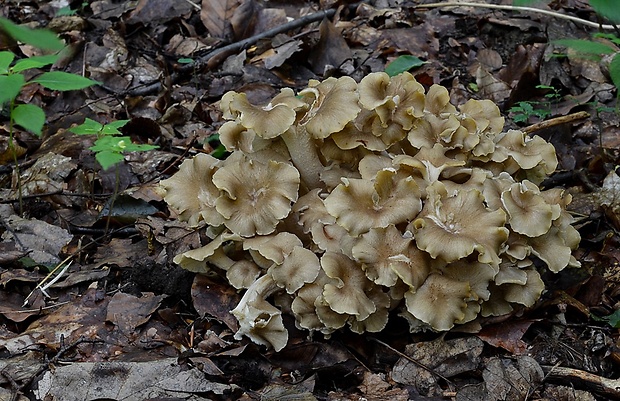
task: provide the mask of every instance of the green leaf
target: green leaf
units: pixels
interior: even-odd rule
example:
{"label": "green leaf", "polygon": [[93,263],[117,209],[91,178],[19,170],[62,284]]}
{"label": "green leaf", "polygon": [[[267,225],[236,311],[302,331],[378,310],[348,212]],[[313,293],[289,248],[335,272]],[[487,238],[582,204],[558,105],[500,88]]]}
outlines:
{"label": "green leaf", "polygon": [[79,135],[95,135],[100,133],[103,127],[103,125],[89,118],[86,118],[83,124],[70,128],[69,131]]}
{"label": "green leaf", "polygon": [[5,103],[14,99],[20,93],[21,89],[25,84],[25,79],[23,75],[19,74],[13,74],[11,75],[0,75],[0,106]]}
{"label": "green leaf", "polygon": [[388,75],[392,77],[416,67],[418,67],[426,63],[426,62],[422,60],[417,57],[410,55],[403,55],[398,57],[386,66],[385,71]]}
{"label": "green leaf", "polygon": [[96,159],[104,170],[106,170],[115,165],[123,161],[125,157],[120,153],[116,152],[107,150],[108,151],[101,151],[96,153],[95,156]]}
{"label": "green leaf", "polygon": [[32,82],[36,82],[49,89],[62,91],[77,90],[82,89],[99,83],[90,79],[77,75],[59,71],[53,71],[41,74],[40,76],[32,80]]}
{"label": "green leaf", "polygon": [[22,104],[15,107],[12,112],[11,115],[15,123],[16,124],[32,132],[38,136],[41,136],[43,126],[45,122],[45,113],[40,107],[29,104]]}
{"label": "green leaf", "polygon": [[590,5],[597,13],[611,21],[615,23],[620,23],[620,8],[618,2],[615,0],[590,0]]}
{"label": "green leaf", "polygon": [[11,71],[15,73],[24,71],[29,69],[36,68],[40,68],[54,63],[58,60],[59,56],[57,53],[52,55],[35,56],[17,61],[11,69]]}
{"label": "green leaf", "polygon": [[127,124],[130,120],[117,120],[117,121],[106,124],[103,128],[101,132],[104,135],[118,135],[122,133],[119,131],[119,127],[120,128]]}
{"label": "green leaf", "polygon": [[614,34],[610,33],[594,33],[596,34],[592,34],[593,38],[601,38],[609,40],[613,43],[617,45],[620,45],[620,38]]}
{"label": "green leaf", "polygon": [[224,145],[220,144],[209,154],[212,156],[218,159],[224,159],[228,152]]}
{"label": "green leaf", "polygon": [[57,17],[60,16],[67,16],[76,15],[77,13],[77,11],[70,8],[70,6],[64,6],[57,11],[55,16]]}
{"label": "green leaf", "polygon": [[620,91],[620,54],[616,54],[611,61],[609,67],[609,73],[613,83],[616,87],[617,91],[617,97],[619,95],[618,91]]}
{"label": "green leaf", "polygon": [[0,53],[0,74],[4,75],[8,74],[8,70],[15,56],[13,52],[7,51],[3,51],[1,52]]}
{"label": "green leaf", "polygon": [[177,61],[178,63],[183,64],[189,64],[195,61],[191,58],[179,58]]}
{"label": "green leaf", "polygon": [[146,151],[156,149],[159,147],[155,145],[143,144],[137,144],[130,142],[125,145],[124,151],[127,152]]}
{"label": "green leaf", "polygon": [[40,49],[55,51],[61,50],[64,46],[64,44],[53,31],[42,29],[37,29],[35,30],[20,26],[5,18],[0,17],[0,29],[16,40],[33,46]]}
{"label": "green leaf", "polygon": [[131,143],[131,139],[129,137],[103,136],[101,136],[90,149],[96,152],[107,151],[123,152],[127,145]]}
{"label": "green leaf", "polygon": [[561,39],[552,41],[552,43],[560,45],[572,49],[578,53],[583,56],[599,56],[605,54],[610,54],[615,52],[614,48],[606,44],[598,42],[588,40],[576,39]]}

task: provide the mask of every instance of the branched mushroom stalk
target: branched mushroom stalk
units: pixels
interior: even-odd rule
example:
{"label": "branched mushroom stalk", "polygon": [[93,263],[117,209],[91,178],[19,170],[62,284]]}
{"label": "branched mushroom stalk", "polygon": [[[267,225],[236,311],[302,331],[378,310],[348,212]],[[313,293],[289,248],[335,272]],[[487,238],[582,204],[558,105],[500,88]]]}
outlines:
{"label": "branched mushroom stalk", "polygon": [[283,309],[292,313],[299,328],[328,335],[345,326],[358,333],[382,331],[393,310],[408,320],[411,330],[447,331],[456,325],[479,326],[480,317],[503,315],[535,304],[544,290],[540,266],[554,273],[580,265],[571,253],[579,245],[579,235],[566,208],[572,197],[561,189],[541,189],[538,184],[558,166],[554,147],[543,139],[514,129],[503,133],[504,120],[494,102],[470,100],[458,108],[451,104],[447,89],[434,85],[427,91],[407,72],[391,78],[386,73],[372,73],[357,83],[349,77],[313,81],[297,94],[286,87],[266,105],[252,105],[243,93],[229,92],[220,101],[225,121],[220,130],[221,141],[232,154],[223,162],[202,154],[184,162],[174,176],[161,182],[167,203],[190,225],[208,224],[212,240],[204,246],[175,256],[175,262],[196,273],[219,273],[244,294],[233,313],[240,323],[236,337],[247,336],[254,342],[281,350],[287,344],[288,332],[282,321]]}

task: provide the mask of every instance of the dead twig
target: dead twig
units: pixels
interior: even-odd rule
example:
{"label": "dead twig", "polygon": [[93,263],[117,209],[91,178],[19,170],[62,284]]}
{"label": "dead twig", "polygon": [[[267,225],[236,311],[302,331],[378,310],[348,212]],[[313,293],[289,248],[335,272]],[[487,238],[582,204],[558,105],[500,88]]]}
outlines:
{"label": "dead twig", "polygon": [[571,368],[552,366],[541,366],[546,375],[545,380],[551,380],[560,383],[569,383],[593,392],[604,395],[606,399],[620,399],[620,379],[611,379],[596,375],[592,373],[581,370]]}
{"label": "dead twig", "polygon": [[[248,38],[239,41],[216,49],[192,62],[178,67],[176,72],[171,75],[171,81],[174,83],[180,79],[180,74],[189,73],[207,68],[212,69],[218,66],[225,58],[254,44],[263,39],[275,36],[278,34],[299,28],[311,23],[319,21],[325,18],[332,18],[335,14],[337,9],[329,9],[306,15],[302,17],[276,27]],[[131,89],[128,93],[134,96],[139,95],[143,95],[154,92],[158,92],[162,87],[161,82],[156,82],[133,91]],[[349,9],[355,9],[362,2],[349,5]]]}
{"label": "dead twig", "polygon": [[526,127],[521,130],[527,134],[545,129],[579,120],[585,119],[590,117],[590,114],[584,111],[574,113],[567,115],[558,117],[536,123]]}
{"label": "dead twig", "polygon": [[433,8],[462,7],[472,7],[494,9],[513,11],[531,12],[546,15],[552,16],[556,18],[568,20],[584,25],[605,30],[615,30],[614,25],[601,24],[573,16],[568,15],[553,11],[530,7],[521,6],[503,5],[469,2],[443,2],[417,5],[413,7],[414,9]]}

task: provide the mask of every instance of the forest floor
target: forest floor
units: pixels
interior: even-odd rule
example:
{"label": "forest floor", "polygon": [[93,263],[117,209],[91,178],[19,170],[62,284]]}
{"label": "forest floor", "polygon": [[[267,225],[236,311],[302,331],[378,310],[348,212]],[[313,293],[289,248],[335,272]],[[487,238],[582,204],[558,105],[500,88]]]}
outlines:
{"label": "forest floor", "polygon": [[[33,28],[52,27],[70,46],[70,53],[55,68],[89,77],[101,83],[79,91],[55,92],[30,84],[17,101],[42,106],[48,118],[42,138],[13,126],[15,137],[23,154],[19,160],[23,200],[21,212],[16,190],[16,169],[8,150],[9,126],[6,108],[0,115],[0,400],[546,400],[620,400],[620,318],[616,313],[620,299],[620,185],[615,170],[620,158],[620,120],[616,109],[616,89],[608,74],[609,59],[572,56],[555,39],[589,39],[600,29],[563,18],[568,15],[595,22],[599,19],[585,0],[541,2],[533,5],[560,15],[476,6],[422,7],[420,2],[381,0],[350,4],[332,0],[209,0],[157,0],[35,1],[11,0],[0,2],[0,15]],[[583,241],[574,254],[583,268],[544,277],[547,290],[535,306],[484,322],[479,332],[410,333],[407,323],[395,315],[384,332],[359,335],[343,329],[328,338],[312,337],[292,327],[288,346],[278,353],[233,336],[236,323],[229,313],[241,296],[217,276],[199,276],[177,267],[172,257],[200,242],[200,234],[173,217],[157,184],[174,173],[182,161],[196,154],[220,152],[217,134],[222,118],[218,103],[226,91],[245,92],[254,104],[270,99],[283,87],[301,90],[312,79],[349,75],[357,81],[403,55],[413,55],[426,62],[410,71],[426,88],[437,83],[447,87],[454,105],[473,99],[492,99],[500,108],[508,128],[526,129],[554,144],[559,161],[558,171],[543,184],[546,188],[563,187],[574,196],[570,208]],[[123,119],[131,120],[121,131],[136,143],[156,144],[159,149],[128,154],[118,166],[103,171],[89,148],[95,139],[67,131],[87,118],[104,124]],[[38,49],[0,37],[0,50],[10,48],[21,57],[37,55]],[[576,118],[546,129],[536,123],[569,115]],[[297,24],[265,38],[258,34],[299,20]],[[54,283],[46,276],[63,261]],[[595,39],[615,46],[606,38]]]}

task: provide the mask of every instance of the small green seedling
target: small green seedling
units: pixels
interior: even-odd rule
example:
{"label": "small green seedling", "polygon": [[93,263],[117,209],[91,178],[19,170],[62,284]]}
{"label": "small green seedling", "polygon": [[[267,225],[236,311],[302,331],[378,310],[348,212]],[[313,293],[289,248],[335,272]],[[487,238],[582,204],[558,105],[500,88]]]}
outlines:
{"label": "small green seedling", "polygon": [[545,101],[523,101],[517,102],[515,106],[512,107],[508,110],[513,113],[513,121],[517,123],[525,123],[532,117],[536,117],[543,121],[545,119],[552,115],[551,107],[552,103],[558,101],[561,97],[561,95],[556,88],[546,85],[537,85],[535,88],[550,91],[544,95]]}
{"label": "small green seedling", "polygon": [[[30,104],[17,104],[16,99],[24,87],[31,84],[39,84],[47,89],[61,91],[79,90],[97,84],[97,82],[81,76],[60,71],[45,72],[27,81],[25,73],[29,70],[50,66],[58,60],[59,54],[45,55],[16,60],[16,55],[10,51],[0,51],[0,107],[8,103],[11,126],[15,124],[35,134],[40,137],[45,121],[45,112],[38,106]],[[19,41],[31,44],[44,50],[56,51],[62,49],[64,45],[53,32],[45,30],[32,30],[19,26],[4,18],[0,18],[0,29]]]}
{"label": "small green seedling", "polygon": [[596,321],[602,322],[606,322],[610,327],[616,328],[620,328],[620,310],[616,310],[616,311],[609,315],[600,317],[593,314],[591,314],[591,318]]}
{"label": "small green seedling", "polygon": [[218,159],[224,160],[230,153],[226,149],[224,145],[220,141],[220,135],[217,133],[210,135],[206,141],[213,149],[210,153],[210,155]]}
{"label": "small green seedling", "polygon": [[129,120],[120,120],[104,125],[97,122],[91,119],[86,118],[83,124],[70,128],[69,131],[79,135],[96,135],[97,139],[94,145],[89,148],[95,153],[95,157],[103,169],[106,170],[115,165],[123,161],[125,152],[144,151],[155,149],[158,146],[145,144],[134,144],[129,136],[123,136],[119,129],[129,122]]}
{"label": "small green seedling", "polygon": [[[59,57],[58,53],[32,57],[16,60],[17,55],[11,51],[0,51],[0,112],[8,103],[9,129],[9,150],[12,155],[16,172],[20,214],[23,214],[23,204],[21,180],[17,153],[14,143],[14,126],[17,125],[41,137],[46,115],[43,109],[36,105],[23,103],[18,103],[17,99],[23,88],[28,85],[37,84],[51,90],[63,91],[78,90],[97,84],[97,82],[81,76],[60,71],[44,72],[30,79],[26,79],[26,72],[33,69],[37,69],[49,66],[55,63]],[[64,44],[53,31],[42,29],[30,29],[16,24],[5,18],[0,17],[0,30],[16,41],[31,45],[42,50],[52,52],[59,52],[64,48]]]}

